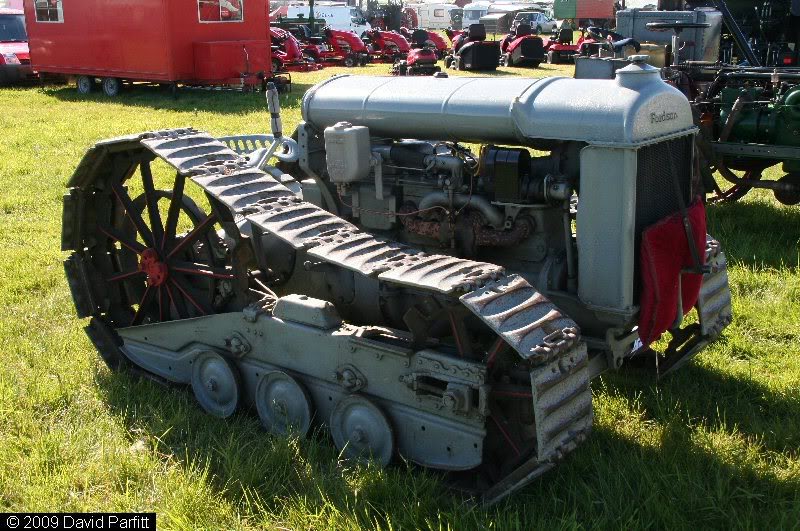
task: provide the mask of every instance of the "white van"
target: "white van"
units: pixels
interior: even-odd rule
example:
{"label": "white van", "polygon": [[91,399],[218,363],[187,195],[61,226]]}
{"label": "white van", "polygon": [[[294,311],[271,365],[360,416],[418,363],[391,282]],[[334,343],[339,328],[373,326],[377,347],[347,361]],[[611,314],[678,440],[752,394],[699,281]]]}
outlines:
{"label": "white van", "polygon": [[426,29],[446,29],[458,25],[458,18],[460,20],[461,8],[454,4],[438,3],[432,3],[428,4],[421,4],[410,6],[416,11],[418,18],[418,27]]}
{"label": "white van", "polygon": [[[361,36],[372,28],[367,21],[361,9],[355,6],[349,6],[343,3],[337,3],[315,2],[314,7],[314,18],[319,22],[324,21],[324,24],[336,30],[348,31],[352,31]],[[302,18],[308,18],[309,14],[309,6],[306,4],[294,4],[288,6],[285,16],[290,19]]]}

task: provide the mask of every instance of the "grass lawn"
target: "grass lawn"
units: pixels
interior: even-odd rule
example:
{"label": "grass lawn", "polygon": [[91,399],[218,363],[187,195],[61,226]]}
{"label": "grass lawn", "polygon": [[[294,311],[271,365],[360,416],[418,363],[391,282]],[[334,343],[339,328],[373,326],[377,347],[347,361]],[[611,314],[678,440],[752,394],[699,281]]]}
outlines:
{"label": "grass lawn", "polygon": [[[595,428],[589,440],[560,466],[502,504],[489,508],[475,507],[444,489],[434,473],[401,463],[385,469],[337,464],[337,453],[324,433],[303,440],[272,438],[262,431],[256,415],[244,412],[225,422],[204,415],[186,389],[167,389],[107,370],[81,329],[64,277],[60,247],[61,198],[65,183],[88,146],[100,139],[139,131],[190,125],[221,135],[267,131],[268,121],[263,95],[187,90],[174,101],[166,90],[134,88],[111,100],[100,94],[80,98],[70,86],[0,89],[0,397],[0,511],[157,511],[161,528],[437,528],[467,529],[594,528],[800,528],[800,208],[779,206],[768,194],[750,194],[745,202],[709,208],[710,230],[723,244],[729,259],[736,320],[721,339],[687,367],[658,384],[642,375],[610,374],[593,381]],[[299,101],[306,87],[344,69],[332,68],[311,74],[295,74],[294,93],[283,97],[285,130],[291,131],[299,118]],[[497,75],[571,75],[571,67],[544,65],[536,71],[501,69]],[[385,73],[389,65],[373,65],[355,71]]]}

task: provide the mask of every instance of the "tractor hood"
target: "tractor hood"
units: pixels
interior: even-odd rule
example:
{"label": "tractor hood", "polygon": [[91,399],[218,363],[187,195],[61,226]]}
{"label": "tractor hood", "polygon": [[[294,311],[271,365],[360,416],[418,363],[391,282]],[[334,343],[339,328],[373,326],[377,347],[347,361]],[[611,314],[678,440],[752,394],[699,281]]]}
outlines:
{"label": "tractor hood", "polygon": [[633,64],[618,71],[615,80],[592,80],[557,77],[537,80],[527,79],[472,78],[338,76],[312,87],[304,96],[302,108],[303,120],[319,130],[343,121],[369,127],[373,137],[406,138],[533,145],[543,139],[580,141],[595,144],[639,145],[692,130],[694,126],[689,102],[679,91],[662,80],[657,69],[644,64]]}

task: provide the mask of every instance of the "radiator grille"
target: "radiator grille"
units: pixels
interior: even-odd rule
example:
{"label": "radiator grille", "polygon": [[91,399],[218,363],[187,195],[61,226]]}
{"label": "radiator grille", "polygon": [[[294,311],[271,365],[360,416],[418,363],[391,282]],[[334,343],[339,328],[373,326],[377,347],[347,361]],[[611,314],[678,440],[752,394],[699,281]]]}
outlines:
{"label": "radiator grille", "polygon": [[674,165],[674,171],[680,185],[680,192],[687,207],[691,201],[692,153],[692,134],[687,136],[647,146],[638,151],[636,189],[636,235],[640,235],[643,230],[667,216],[680,210],[678,199],[673,180],[671,165]]}

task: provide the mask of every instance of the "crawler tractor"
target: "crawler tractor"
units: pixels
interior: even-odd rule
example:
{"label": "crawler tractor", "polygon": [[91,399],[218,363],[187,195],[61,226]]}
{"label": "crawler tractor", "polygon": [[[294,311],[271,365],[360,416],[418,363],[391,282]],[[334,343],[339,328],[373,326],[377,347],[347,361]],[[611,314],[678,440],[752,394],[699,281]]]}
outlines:
{"label": "crawler tractor", "polygon": [[[397,458],[447,472],[450,483],[492,504],[546,472],[584,441],[592,427],[591,377],[640,358],[665,373],[690,359],[719,335],[732,317],[724,252],[706,232],[703,205],[696,197],[693,155],[695,129],[687,99],[646,65],[631,65],[609,80],[336,76],[309,89],[302,103],[302,120],[293,139],[282,135],[275,91],[268,91],[273,135],[219,138],[191,129],[149,132],[100,142],[90,149],[70,180],[64,202],[62,247],[71,252],[64,265],[79,317],[90,317],[86,331],[107,364],[190,387],[203,410],[223,418],[250,405],[270,433],[306,433],[314,425],[325,425],[345,458],[370,458],[385,466]],[[174,168],[174,182],[164,190],[155,186],[153,163]],[[189,186],[205,192],[208,208],[189,198]],[[471,152],[462,141],[482,146]]]}

